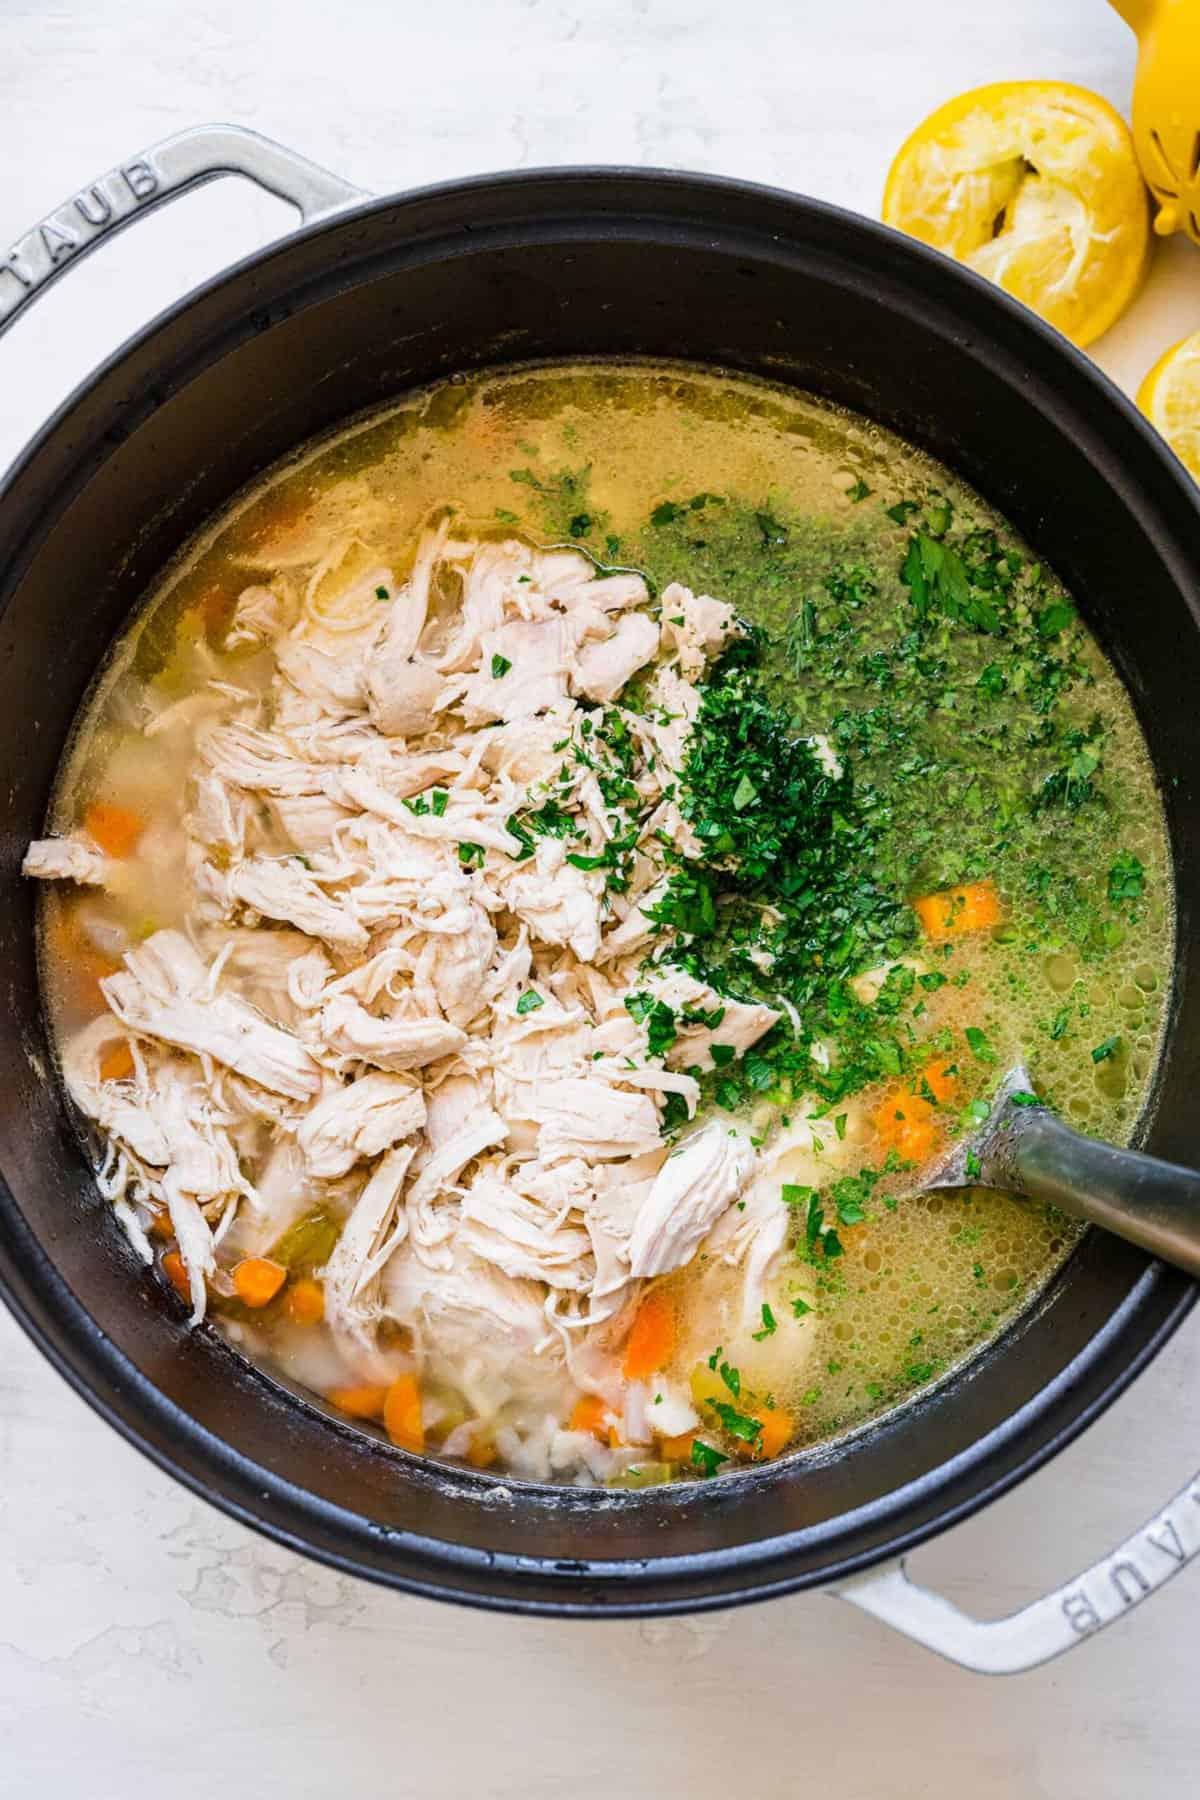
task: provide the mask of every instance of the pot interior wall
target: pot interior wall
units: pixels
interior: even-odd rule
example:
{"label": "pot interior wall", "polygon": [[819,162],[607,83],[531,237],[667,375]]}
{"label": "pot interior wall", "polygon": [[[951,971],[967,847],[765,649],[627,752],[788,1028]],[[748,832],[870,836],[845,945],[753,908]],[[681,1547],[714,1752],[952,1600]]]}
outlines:
{"label": "pot interior wall", "polygon": [[150,1452],[242,1515],[367,1574],[489,1600],[584,1608],[687,1604],[816,1579],[927,1531],[1048,1453],[1152,1348],[1190,1302],[1190,1286],[1113,1241],[1089,1238],[1037,1310],[937,1393],[828,1452],[686,1493],[612,1497],[505,1488],[485,1477],[431,1471],[292,1400],[206,1333],[189,1334],[165,1309],[156,1282],[139,1274],[88,1177],[48,1070],[32,948],[33,896],[18,875],[23,846],[40,828],[61,748],[96,664],[164,563],[214,510],[295,444],[414,385],[460,368],[586,354],[680,357],[783,379],[873,416],[950,464],[1011,518],[1064,577],[1130,686],[1162,777],[1176,859],[1181,940],[1173,1027],[1146,1134],[1152,1148],[1186,1161],[1200,1150],[1192,1118],[1200,1064],[1200,1001],[1192,922],[1200,881],[1200,815],[1192,720],[1200,679],[1196,504],[1159,447],[1045,331],[930,254],[827,208],[723,184],[648,176],[556,175],[471,184],[383,204],[295,239],[215,284],[125,352],[53,423],[0,502],[0,780],[7,795],[0,950],[9,1021],[0,1052],[0,1271],[17,1309],[70,1376]]}

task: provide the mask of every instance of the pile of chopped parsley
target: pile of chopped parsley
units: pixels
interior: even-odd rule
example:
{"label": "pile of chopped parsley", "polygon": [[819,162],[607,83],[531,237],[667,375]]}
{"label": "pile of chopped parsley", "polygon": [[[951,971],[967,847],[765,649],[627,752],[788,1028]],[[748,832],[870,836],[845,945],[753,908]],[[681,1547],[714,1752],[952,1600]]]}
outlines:
{"label": "pile of chopped parsley", "polygon": [[[880,886],[872,873],[879,849],[848,772],[831,775],[784,708],[769,698],[760,661],[761,639],[754,636],[737,644],[717,666],[705,688],[678,789],[681,811],[705,849],[704,859],[685,861],[671,874],[665,897],[647,914],[677,933],[664,958],[711,985],[718,993],[777,1005],[782,996],[800,1015],[800,1030],[782,1022],[742,1058],[719,1069],[712,1083],[715,1102],[734,1111],[748,1099],[767,1095],[781,1103],[814,1089],[831,1102],[902,1064],[902,1051],[877,1032],[877,1009],[859,1006],[847,979],[864,968],[900,957],[916,935],[915,920],[901,897]],[[836,1039],[839,1055],[824,1075],[812,1058],[817,1038]]]}
{"label": "pile of chopped parsley", "polygon": [[[828,1116],[843,1098],[881,1077],[919,1079],[923,1062],[953,1048],[948,1035],[921,1024],[929,992],[956,977],[935,966],[948,947],[922,947],[930,972],[895,967],[870,1006],[854,997],[853,976],[911,953],[919,934],[910,903],[918,895],[989,876],[1005,895],[1010,939],[1031,954],[1065,944],[1087,962],[1103,958],[1141,918],[1146,875],[1137,857],[1119,848],[1121,790],[1105,766],[1106,722],[1094,699],[1095,676],[1072,602],[1050,573],[992,528],[979,528],[938,493],[888,502],[860,481],[849,526],[793,512],[778,496],[756,504],[709,492],[658,501],[640,531],[620,540],[588,497],[588,469],[547,478],[516,470],[512,479],[541,502],[543,532],[577,540],[602,563],[641,567],[658,590],[673,580],[729,600],[752,629],[711,670],[676,797],[705,854],[675,863],[666,895],[651,916],[673,935],[650,958],[682,967],[726,996],[786,1005],[791,1014],[742,1058],[718,1055],[707,1098],[732,1111],[766,1098],[781,1107],[815,1092]],[[660,1003],[652,1022],[656,1051],[665,1054],[680,1023]],[[831,775],[806,739],[826,736],[843,769]],[[609,850],[610,886],[619,887],[628,848],[619,837]],[[597,725],[597,747],[611,765],[614,712]],[[982,1064],[967,1043],[953,1046],[966,1065]],[[1066,1028],[1065,1015],[1046,1024],[1052,1038]],[[621,704],[641,705],[635,688]]]}

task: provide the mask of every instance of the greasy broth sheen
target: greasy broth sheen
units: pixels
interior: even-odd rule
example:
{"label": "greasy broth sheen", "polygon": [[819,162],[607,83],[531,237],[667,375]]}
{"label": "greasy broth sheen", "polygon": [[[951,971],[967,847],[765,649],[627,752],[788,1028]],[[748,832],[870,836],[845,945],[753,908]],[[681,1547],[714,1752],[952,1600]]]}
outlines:
{"label": "greasy broth sheen", "polygon": [[[1031,633],[1050,632],[1062,592],[994,513],[943,469],[874,426],[794,393],[737,377],[670,367],[585,365],[449,380],[314,446],[242,498],[170,573],[118,648],[82,715],[57,796],[53,827],[67,831],[96,799],[136,806],[156,820],[126,864],[119,895],[50,889],[43,902],[43,970],[54,1030],[67,1034],[102,1008],[96,984],[130,940],[177,921],[187,908],[178,827],[191,732],[164,732],[152,757],[137,727],[144,694],[182,699],[213,677],[252,686],[269,675],[268,658],[225,657],[217,647],[237,593],[284,553],[301,563],[327,538],[354,534],[401,571],[430,512],[452,504],[465,529],[579,543],[603,563],[642,568],[659,587],[674,579],[727,600],[765,633],[769,686],[805,732],[824,732],[878,806],[883,877],[902,899],[990,875],[1005,905],[1002,925],[941,947],[914,941],[906,950],[945,983],[908,993],[887,1027],[907,1043],[935,1029],[953,1034],[959,1086],[952,1110],[982,1095],[1019,1054],[1041,1093],[1078,1127],[1116,1142],[1129,1138],[1158,1056],[1171,962],[1173,921],[1167,838],[1150,762],[1127,695],[1089,633],[1070,622],[1074,672],[1058,704],[1056,734],[1046,741],[1039,699],[1001,637],[948,626],[920,659],[900,653],[918,590],[901,574],[915,536],[984,556],[969,534],[990,531],[1041,580]],[[844,1255],[805,1260],[802,1219],[795,1271],[778,1289],[781,1306],[804,1296],[803,1356],[772,1392],[795,1419],[794,1442],[810,1443],[862,1422],[936,1379],[1027,1305],[1073,1246],[1075,1227],[1052,1211],[979,1189],[888,1203],[885,1184],[842,1235]],[[814,1183],[878,1162],[876,1124],[883,1082],[811,1112],[818,1153],[798,1155],[795,1181]],[[251,1353],[324,1391],[342,1378],[331,1346],[275,1315],[223,1325]],[[680,1309],[680,1373],[717,1349],[728,1277],[701,1258],[668,1281]],[[751,1095],[738,1104],[764,1132],[778,1124],[781,1108]],[[1053,802],[1034,807],[1048,780],[1060,782]],[[980,1053],[963,1049],[969,1025]]]}

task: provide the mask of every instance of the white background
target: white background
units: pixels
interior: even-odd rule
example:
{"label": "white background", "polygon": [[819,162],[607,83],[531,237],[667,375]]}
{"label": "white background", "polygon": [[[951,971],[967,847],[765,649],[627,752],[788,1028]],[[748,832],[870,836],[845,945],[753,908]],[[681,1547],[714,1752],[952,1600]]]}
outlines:
{"label": "white background", "polygon": [[[1034,1675],[992,1683],[944,1665],[825,1596],[689,1620],[586,1626],[477,1615],[388,1594],[332,1575],[252,1536],[173,1486],[98,1422],[0,1315],[0,1794],[7,1800],[208,1800],[208,1796],[522,1796],[820,1796],[822,1800],[1149,1800],[1194,1790],[1200,1759],[1200,1571],[1193,1570],[1109,1634]],[[176,128],[218,117],[256,126],[377,191],[504,166],[599,160],[699,168],[795,187],[874,213],[890,153],[924,112],[959,90],[990,79],[1057,76],[1097,89],[1127,111],[1134,41],[1101,0],[836,0],[590,0],[241,0],[235,5],[143,0],[0,1],[0,241],[13,236],[95,174]],[[1013,1495],[917,1555],[915,1572],[981,1614],[1005,1612],[1110,1546],[1187,1479],[1200,1448],[1200,1314],[1127,1397],[1077,1445]],[[226,181],[145,222],[79,268],[0,344],[0,465],[102,355],[184,288],[288,226],[286,208]],[[1200,324],[1200,254],[1179,240],[1160,250],[1148,289],[1096,355],[1130,386],[1165,345]]]}

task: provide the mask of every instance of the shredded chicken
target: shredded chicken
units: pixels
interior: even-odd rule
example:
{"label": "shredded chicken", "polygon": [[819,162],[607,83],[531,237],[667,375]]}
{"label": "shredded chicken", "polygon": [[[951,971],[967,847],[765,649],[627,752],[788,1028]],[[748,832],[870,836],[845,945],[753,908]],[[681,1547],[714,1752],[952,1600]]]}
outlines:
{"label": "shredded chicken", "polygon": [[131,1032],[223,1064],[265,1088],[298,1101],[313,1097],[320,1085],[319,1070],[307,1051],[292,1035],[268,1023],[247,1001],[227,992],[212,992],[211,972],[185,938],[177,931],[160,931],[125,956],[125,968],[100,983],[110,1010]]}
{"label": "shredded chicken", "polygon": [[754,1166],[754,1152],[744,1136],[715,1120],[696,1131],[666,1160],[638,1211],[629,1240],[630,1272],[636,1277],[659,1276],[688,1262],[717,1220],[738,1197]]}
{"label": "shredded chicken", "polygon": [[25,875],[45,879],[65,879],[84,885],[104,885],[108,871],[108,862],[102,851],[83,835],[73,834],[65,837],[39,840],[30,844],[23,859],[22,871]]}
{"label": "shredded chicken", "polygon": [[[154,1254],[150,1227],[169,1219],[198,1320],[239,1254],[271,1255],[316,1220],[327,1323],[343,1367],[358,1381],[380,1382],[415,1358],[473,1409],[445,1440],[465,1453],[478,1425],[518,1472],[607,1474],[625,1456],[568,1420],[577,1382],[603,1399],[629,1447],[693,1429],[698,1418],[683,1389],[626,1381],[619,1356],[645,1282],[686,1265],[710,1236],[758,1297],[782,1240],[781,1210],[752,1192],[749,1213],[736,1210],[757,1162],[746,1135],[723,1118],[692,1126],[715,1047],[742,1054],[781,1018],[773,1007],[729,998],[670,964],[673,931],[652,919],[679,856],[702,853],[680,808],[678,781],[706,667],[738,628],[729,606],[671,585],[653,618],[644,581],[630,573],[601,576],[579,552],[453,539],[448,519],[425,534],[404,582],[363,542],[306,550],[303,531],[236,601],[226,650],[274,659],[265,695],[210,678],[203,707],[186,716],[194,753],[178,826],[191,903],[182,927],[152,931],[100,983],[107,1011],[66,1048],[70,1093],[104,1138],[102,1180],[141,1255]],[[105,888],[116,881],[113,860],[79,833],[31,844],[25,873]],[[652,1049],[645,1011],[659,1001],[679,1023],[669,1050]],[[653,697],[649,713],[622,710],[620,693],[639,674]],[[528,1397],[520,1428],[503,1408]]]}
{"label": "shredded chicken", "polygon": [[370,1073],[344,1085],[332,1083],[329,1093],[307,1113],[296,1131],[297,1142],[305,1156],[310,1174],[318,1179],[332,1179],[348,1174],[357,1161],[373,1157],[421,1130],[426,1121],[426,1107],[421,1088],[400,1076]]}

